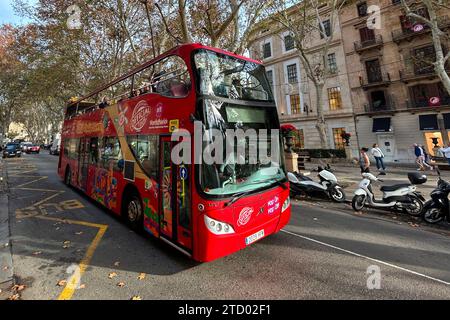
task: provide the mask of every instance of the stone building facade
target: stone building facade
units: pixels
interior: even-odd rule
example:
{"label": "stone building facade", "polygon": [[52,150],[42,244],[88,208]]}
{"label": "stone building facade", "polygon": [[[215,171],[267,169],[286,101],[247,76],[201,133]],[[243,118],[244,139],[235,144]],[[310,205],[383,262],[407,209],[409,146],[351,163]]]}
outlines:
{"label": "stone building facade", "polygon": [[[354,3],[345,7],[340,17],[343,37],[343,48],[347,63],[347,68],[357,132],[360,146],[370,147],[377,142],[385,153],[387,162],[413,162],[415,158],[412,146],[415,142],[423,146],[431,155],[436,145],[441,146],[448,143],[450,139],[450,97],[442,85],[432,66],[425,61],[434,61],[434,49],[429,28],[420,22],[407,18],[399,0],[368,0]],[[376,4],[380,8],[381,24],[374,29],[368,28],[367,21],[372,18],[367,9]],[[448,17],[449,9],[438,12],[440,26],[445,29],[450,25]],[[429,13],[421,6],[414,8],[417,13],[426,17]]]}
{"label": "stone building facade", "polygon": [[[266,67],[268,79],[272,84],[281,122],[294,124],[298,130],[298,136],[295,140],[296,147],[308,149],[317,149],[321,147],[319,135],[315,126],[317,121],[317,111],[314,107],[316,98],[314,85],[306,76],[289,32],[273,24],[271,28],[261,29],[253,46],[249,50],[252,58],[262,60]],[[344,142],[340,134],[345,131],[355,137],[356,133],[351,96],[341,29],[339,21],[335,21],[335,26],[327,25],[328,30],[335,34],[325,61],[333,72],[327,80],[322,102],[326,119],[328,143],[331,149],[344,149]],[[312,54],[320,49],[325,42],[317,31],[308,45],[308,51]],[[324,18],[324,24],[328,24],[326,18],[329,13],[329,7],[321,8],[321,14]],[[356,156],[358,148],[356,139],[352,138],[350,144],[353,152]]]}

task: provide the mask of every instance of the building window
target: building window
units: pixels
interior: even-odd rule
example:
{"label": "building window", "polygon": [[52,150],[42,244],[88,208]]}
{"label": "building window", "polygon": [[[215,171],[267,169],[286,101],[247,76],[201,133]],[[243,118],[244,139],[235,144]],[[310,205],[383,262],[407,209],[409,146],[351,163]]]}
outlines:
{"label": "building window", "polygon": [[434,66],[429,62],[431,62],[436,60],[436,56],[434,46],[428,46],[426,47],[418,48],[413,50],[414,56],[413,60],[414,62],[414,70],[416,75],[434,73]]}
{"label": "building window", "polygon": [[271,47],[271,43],[269,42],[263,44],[263,57],[264,59],[269,58],[272,56]]}
{"label": "building window", "polygon": [[382,82],[383,80],[383,76],[381,71],[381,67],[379,59],[375,59],[373,60],[369,60],[365,62],[366,66],[367,78],[369,83],[375,83]]}
{"label": "building window", "polygon": [[293,94],[295,95],[290,95],[290,100],[291,114],[300,114],[300,98],[299,94]]}
{"label": "building window", "polygon": [[273,70],[267,70],[266,73],[267,78],[270,86],[273,88],[274,81],[273,77],[274,79],[273,74]]}
{"label": "building window", "polygon": [[337,71],[337,66],[336,57],[335,53],[330,53],[332,54],[328,54],[328,68],[330,73],[336,73]]}
{"label": "building window", "polygon": [[375,40],[375,33],[373,29],[369,29],[368,27],[364,27],[360,29],[359,28],[360,38],[362,43]]}
{"label": "building window", "polygon": [[291,50],[295,49],[295,43],[294,39],[292,35],[289,34],[284,36],[284,42],[285,50],[286,52]]}
{"label": "building window", "polygon": [[359,17],[363,17],[367,15],[367,4],[366,2],[362,2],[362,3],[357,4],[357,8],[358,14]]}
{"label": "building window", "polygon": [[298,83],[297,66],[296,64],[291,64],[287,66],[287,71],[288,83]]}
{"label": "building window", "polygon": [[304,149],[304,145],[305,145],[303,129],[297,129],[299,130],[295,130],[293,136],[293,147],[296,149]]}
{"label": "building window", "polygon": [[342,134],[346,132],[345,128],[333,128],[333,133],[335,148],[338,149],[345,149],[345,143],[343,137],[342,139]]}
{"label": "building window", "polygon": [[341,89],[340,87],[334,87],[328,89],[328,95],[330,110],[337,110],[342,109]]}
{"label": "building window", "polygon": [[331,24],[330,20],[326,20],[322,22],[324,29],[325,30],[323,30],[321,25],[319,25],[319,29],[323,31],[321,33],[320,31],[320,36],[322,40],[324,37],[324,32],[328,38],[329,37],[331,36]]}

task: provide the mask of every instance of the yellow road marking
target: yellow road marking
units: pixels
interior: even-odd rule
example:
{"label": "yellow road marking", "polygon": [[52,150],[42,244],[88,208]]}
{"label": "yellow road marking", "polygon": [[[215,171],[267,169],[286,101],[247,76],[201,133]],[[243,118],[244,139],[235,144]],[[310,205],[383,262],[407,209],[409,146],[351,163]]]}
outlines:
{"label": "yellow road marking", "polygon": [[15,187],[17,189],[21,188],[22,187],[33,183],[36,182],[41,181],[39,180],[44,180],[48,178],[48,176],[41,176],[43,177],[39,177],[39,178],[29,182],[25,183],[22,184]]}
{"label": "yellow road marking", "polygon": [[[83,258],[78,266],[78,272],[71,276],[63,291],[59,294],[58,300],[70,300],[72,297],[81,279],[81,275],[85,272],[96,250],[108,227],[108,225],[99,224],[76,220],[45,216],[33,215],[26,216],[22,216],[19,218],[34,218],[43,220],[56,221],[71,224],[82,225],[82,226],[98,228],[98,232],[93,240],[90,244]],[[41,189],[37,188],[24,188],[24,186],[49,178],[47,177],[41,177],[30,182],[22,184],[11,189],[32,191],[57,192],[34,204],[27,208],[30,208],[36,207],[65,192],[60,190]],[[38,169],[34,169],[29,171],[21,172],[21,174],[31,172]],[[19,210],[25,210],[26,208],[23,208]]]}
{"label": "yellow road marking", "polygon": [[81,225],[89,227],[95,227],[99,229],[95,237],[89,246],[84,257],[78,265],[79,271],[72,276],[59,296],[57,300],[70,300],[72,297],[80,281],[81,276],[86,270],[89,265],[94,253],[98,246],[108,227],[107,225],[98,224],[82,221],[66,219],[44,216],[37,216],[34,218],[53,221],[57,221],[65,223]]}

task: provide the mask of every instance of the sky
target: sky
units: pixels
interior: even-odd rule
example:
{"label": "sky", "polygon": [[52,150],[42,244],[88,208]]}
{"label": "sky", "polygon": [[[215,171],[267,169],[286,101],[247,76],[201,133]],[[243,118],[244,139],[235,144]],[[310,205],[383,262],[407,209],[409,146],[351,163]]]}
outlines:
{"label": "sky", "polygon": [[[9,23],[17,25],[18,24],[23,24],[27,22],[27,19],[17,16],[14,11],[12,6],[13,0],[0,0],[0,24]],[[35,0],[26,0],[31,4],[35,2]]]}

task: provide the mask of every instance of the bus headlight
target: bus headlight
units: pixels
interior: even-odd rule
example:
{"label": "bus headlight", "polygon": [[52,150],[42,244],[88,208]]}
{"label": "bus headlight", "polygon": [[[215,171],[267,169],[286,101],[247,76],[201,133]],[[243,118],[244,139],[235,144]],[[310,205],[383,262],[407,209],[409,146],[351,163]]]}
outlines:
{"label": "bus headlight", "polygon": [[213,234],[220,235],[231,234],[235,233],[235,232],[232,226],[226,223],[218,221],[209,217],[205,215],[204,217],[205,225],[207,226],[208,230],[212,232]]}
{"label": "bus headlight", "polygon": [[289,208],[290,204],[290,198],[289,195],[283,204],[281,212],[283,212],[287,209]]}

